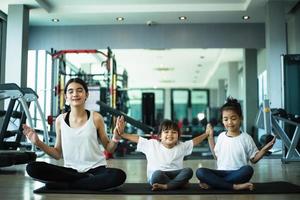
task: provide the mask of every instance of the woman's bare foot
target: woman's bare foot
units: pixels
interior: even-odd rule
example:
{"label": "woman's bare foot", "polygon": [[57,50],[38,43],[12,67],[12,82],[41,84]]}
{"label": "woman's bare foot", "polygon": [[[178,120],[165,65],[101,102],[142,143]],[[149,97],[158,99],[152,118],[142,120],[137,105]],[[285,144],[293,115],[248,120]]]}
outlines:
{"label": "woman's bare foot", "polygon": [[199,182],[199,185],[201,189],[206,189],[204,190],[209,189],[210,189],[210,186],[208,184]]}
{"label": "woman's bare foot", "polygon": [[161,190],[167,190],[168,188],[167,184],[163,184],[155,183],[152,185],[152,191]]}
{"label": "woman's bare foot", "polygon": [[247,183],[237,184],[233,184],[233,189],[236,190],[251,190],[251,192],[254,188],[254,185],[252,183],[248,182]]}

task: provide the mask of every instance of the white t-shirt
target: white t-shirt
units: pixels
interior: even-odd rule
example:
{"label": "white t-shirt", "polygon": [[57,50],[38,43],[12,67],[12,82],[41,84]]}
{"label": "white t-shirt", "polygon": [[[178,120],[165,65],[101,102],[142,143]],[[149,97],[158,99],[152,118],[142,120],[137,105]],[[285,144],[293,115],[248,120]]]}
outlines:
{"label": "white t-shirt", "polygon": [[180,142],[172,148],[167,148],[161,144],[161,142],[154,139],[149,140],[139,136],[139,140],[137,146],[137,151],[139,151],[145,154],[146,155],[147,163],[147,177],[149,181],[154,171],[158,170],[167,171],[178,170],[183,168],[183,162],[184,156],[189,155],[192,153],[193,147],[193,141],[191,140],[184,142]]}
{"label": "white t-shirt", "polygon": [[69,167],[75,169],[79,172],[85,172],[90,169],[95,168],[101,166],[105,166],[107,163],[104,155],[100,148],[97,137],[97,130],[94,123],[93,118],[93,113],[91,110],[90,116],[86,123],[82,126],[77,128],[72,128],[66,124],[62,114],[59,116],[61,124],[61,134],[62,150],[64,161],[64,166]]}
{"label": "white t-shirt", "polygon": [[239,169],[239,168],[248,164],[249,160],[253,158],[258,151],[258,150],[252,138],[249,134],[243,132],[239,135],[235,137],[230,137],[226,135],[226,132],[222,132],[218,137],[214,150],[217,157],[217,168],[220,170],[234,170]]}

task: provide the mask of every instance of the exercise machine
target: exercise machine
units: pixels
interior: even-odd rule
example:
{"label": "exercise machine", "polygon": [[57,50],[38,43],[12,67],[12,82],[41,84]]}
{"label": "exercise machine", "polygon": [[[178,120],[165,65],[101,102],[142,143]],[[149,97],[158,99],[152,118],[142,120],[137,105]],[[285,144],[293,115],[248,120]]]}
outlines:
{"label": "exercise machine", "polygon": [[[2,124],[0,135],[0,167],[4,167],[19,164],[24,164],[35,160],[37,156],[42,156],[43,154],[36,151],[35,146],[29,143],[25,142],[24,137],[22,131],[22,124],[28,121],[30,127],[33,127],[33,122],[29,111],[29,107],[31,102],[35,102],[37,106],[39,113],[43,116],[39,105],[37,101],[38,97],[34,91],[29,88],[25,88],[21,89],[17,84],[11,83],[6,84],[0,84],[0,100],[4,102],[7,98],[9,100],[7,110],[1,112],[4,117]],[[7,131],[12,118],[19,118],[19,124],[14,126],[17,126],[17,130],[11,131]],[[44,138],[47,144],[48,134],[47,129],[48,128],[44,127]],[[17,102],[20,106],[20,111],[15,111],[15,106]],[[26,149],[30,144],[31,150]],[[16,107],[18,109],[19,106]],[[13,138],[14,140],[10,139]]]}
{"label": "exercise machine", "polygon": [[[256,123],[257,127],[260,128],[264,129],[266,131],[266,135],[270,135],[273,133],[282,140],[283,145],[282,146],[282,162],[285,163],[295,161],[300,161],[300,154],[298,148],[297,150],[297,145],[299,141],[300,137],[300,123],[295,122],[277,115],[277,109],[270,109],[270,103],[268,99],[265,99],[263,103],[260,107],[259,112]],[[287,125],[291,125],[295,127],[295,129],[291,139],[290,138],[284,128]]]}

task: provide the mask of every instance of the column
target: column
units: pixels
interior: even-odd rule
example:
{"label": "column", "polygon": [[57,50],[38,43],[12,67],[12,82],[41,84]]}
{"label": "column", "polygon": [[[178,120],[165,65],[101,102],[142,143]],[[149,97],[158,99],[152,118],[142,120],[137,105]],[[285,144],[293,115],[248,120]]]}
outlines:
{"label": "column", "polygon": [[219,79],[218,82],[218,106],[222,106],[224,103],[226,99],[226,92],[225,79]]}
{"label": "column", "polygon": [[271,107],[283,107],[281,85],[282,82],[281,77],[281,55],[286,53],[286,28],[284,6],[284,2],[281,0],[272,1],[270,0],[269,1],[266,6],[266,59],[267,67],[266,65],[267,73],[267,89],[268,87],[267,93],[271,103]]}
{"label": "column", "polygon": [[228,64],[229,76],[228,83],[228,87],[227,96],[231,96],[238,99],[238,62],[229,62]]}
{"label": "column", "polygon": [[257,70],[257,50],[255,49],[245,49],[244,52],[244,67],[243,71],[244,87],[244,93],[243,97],[242,106],[244,117],[244,130],[248,133],[252,135],[253,130],[252,129],[255,124],[255,120],[258,110],[258,91]]}
{"label": "column", "polygon": [[29,9],[24,5],[9,5],[8,9],[7,32],[7,39],[6,48],[7,46],[6,54],[5,77],[5,83],[15,83],[21,86],[26,86],[27,80],[27,65],[28,43],[29,16]]}

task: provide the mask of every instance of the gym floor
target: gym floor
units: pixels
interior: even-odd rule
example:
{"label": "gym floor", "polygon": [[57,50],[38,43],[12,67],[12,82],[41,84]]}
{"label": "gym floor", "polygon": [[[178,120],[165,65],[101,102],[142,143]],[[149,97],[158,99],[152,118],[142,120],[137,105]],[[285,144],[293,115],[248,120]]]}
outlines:
{"label": "gym floor", "polygon": [[[203,195],[199,196],[195,195],[186,195],[182,196],[178,195],[122,195],[115,196],[113,195],[97,195],[75,194],[46,194],[40,195],[32,193],[34,192],[32,191],[44,185],[33,180],[25,173],[25,165],[20,165],[3,168],[0,168],[0,200],[26,200],[33,199],[37,200],[52,199],[76,200],[81,199],[90,199],[113,200],[117,198],[120,200],[173,200],[181,199],[190,200],[216,200],[220,199],[224,200],[228,199],[229,200],[239,199],[246,200],[262,199],[283,200],[292,200],[300,198],[300,194],[279,194],[271,195],[269,194],[263,195]],[[264,158],[254,166],[255,173],[251,181],[254,182],[285,181],[300,185],[300,162],[293,162],[286,164],[282,164],[280,159],[274,159]],[[146,160],[142,159],[112,159],[108,161],[108,165],[114,167],[123,169],[127,174],[127,178],[126,182],[131,183],[141,183],[146,181]],[[188,160],[184,161],[184,166],[191,167],[194,171],[200,166],[214,168],[215,162],[214,160]],[[61,164],[61,162],[47,157],[37,159],[57,164]],[[198,182],[195,175],[190,182],[196,183]]]}

